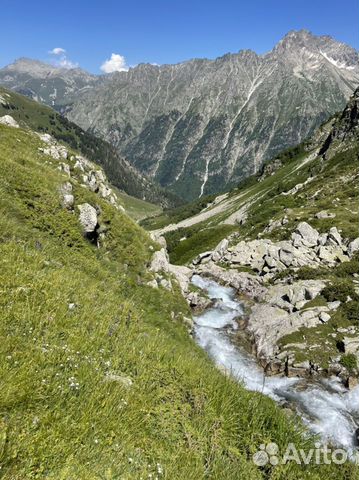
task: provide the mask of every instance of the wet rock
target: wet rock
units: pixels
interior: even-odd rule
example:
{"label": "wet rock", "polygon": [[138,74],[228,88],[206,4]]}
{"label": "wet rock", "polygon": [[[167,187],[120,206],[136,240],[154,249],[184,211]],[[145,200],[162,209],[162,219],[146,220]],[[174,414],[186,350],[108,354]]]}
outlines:
{"label": "wet rock", "polygon": [[346,377],[348,378],[346,378],[344,383],[346,387],[347,388],[351,390],[357,386],[359,382],[358,381],[358,377],[349,375],[351,376]]}
{"label": "wet rock", "polygon": [[208,308],[213,304],[212,300],[199,294],[198,292],[190,292],[186,297],[188,303],[189,303],[190,307],[197,311],[202,311]]}
{"label": "wet rock", "polygon": [[265,374],[268,376],[278,375],[279,374],[284,373],[285,369],[285,363],[282,362],[277,360],[273,360],[268,362],[266,359],[262,359],[261,361],[260,359],[260,363],[264,369]]}
{"label": "wet rock", "polygon": [[213,252],[211,251],[207,251],[200,254],[192,261],[193,265],[198,265],[204,262],[204,260],[210,261],[209,260]]}
{"label": "wet rock", "polygon": [[197,273],[206,275],[220,281],[221,283],[229,285],[245,295],[249,296],[251,298],[263,298],[267,290],[261,283],[258,277],[249,273],[243,272],[239,272],[233,269],[224,269],[212,263],[213,264],[202,265],[196,269]]}
{"label": "wet rock", "polygon": [[306,375],[308,373],[307,369],[303,368],[296,368],[291,366],[287,366],[286,370],[286,374],[288,378],[298,377],[302,377]]}

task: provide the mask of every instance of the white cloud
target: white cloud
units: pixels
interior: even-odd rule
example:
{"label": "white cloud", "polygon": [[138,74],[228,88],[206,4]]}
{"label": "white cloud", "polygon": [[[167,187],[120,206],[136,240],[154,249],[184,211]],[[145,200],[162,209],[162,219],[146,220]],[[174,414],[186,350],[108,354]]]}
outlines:
{"label": "white cloud", "polygon": [[66,50],[60,47],[56,47],[49,51],[50,54],[57,55],[62,55],[66,54]]}
{"label": "white cloud", "polygon": [[58,61],[56,63],[57,66],[68,69],[76,68],[80,65],[76,62],[73,62],[67,58],[65,56]]}
{"label": "white cloud", "polygon": [[49,51],[51,55],[55,56],[55,59],[53,60],[53,64],[58,67],[63,68],[70,69],[78,67],[78,63],[73,62],[67,58],[66,50],[60,47],[56,47]]}
{"label": "white cloud", "polygon": [[111,73],[117,71],[119,72],[124,71],[128,71],[129,67],[127,66],[126,61],[124,56],[118,54],[112,53],[111,58],[105,61],[101,66],[101,70],[105,73]]}

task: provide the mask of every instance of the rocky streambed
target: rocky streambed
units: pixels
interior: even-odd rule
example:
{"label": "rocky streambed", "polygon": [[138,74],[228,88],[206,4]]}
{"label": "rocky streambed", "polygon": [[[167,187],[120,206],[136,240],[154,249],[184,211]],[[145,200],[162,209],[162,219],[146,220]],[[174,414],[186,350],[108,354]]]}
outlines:
{"label": "rocky streambed", "polygon": [[203,291],[212,300],[212,304],[201,313],[194,316],[194,326],[193,330],[196,341],[206,351],[216,364],[246,386],[249,390],[258,391],[272,398],[284,407],[288,407],[297,412],[311,431],[319,435],[324,443],[329,443],[346,449],[353,455],[357,453],[359,426],[359,385],[348,391],[336,376],[326,377],[319,376],[310,378],[281,376],[267,376],[258,363],[256,357],[238,344],[237,337],[240,322],[244,315],[243,305],[236,297],[235,288],[221,286],[213,280],[195,274],[192,278],[192,284]]}

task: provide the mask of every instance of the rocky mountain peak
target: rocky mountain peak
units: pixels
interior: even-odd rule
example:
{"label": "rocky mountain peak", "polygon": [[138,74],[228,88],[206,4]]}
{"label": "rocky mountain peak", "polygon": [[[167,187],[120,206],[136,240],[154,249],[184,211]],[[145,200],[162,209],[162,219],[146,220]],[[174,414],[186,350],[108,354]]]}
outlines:
{"label": "rocky mountain peak", "polygon": [[232,187],[246,177],[259,171],[264,162],[273,157],[281,150],[299,143],[325,120],[344,107],[348,99],[359,83],[359,55],[355,49],[328,36],[317,36],[306,30],[290,31],[268,54],[258,55],[250,49],[224,55],[216,59],[195,59],[172,65],[141,64],[125,72],[118,72],[105,76],[92,76],[81,71],[59,69],[48,75],[36,74],[44,68],[42,64],[36,64],[35,73],[18,74],[6,68],[0,70],[0,83],[23,92],[66,113],[67,117],[85,129],[89,129],[114,145],[125,158],[140,171],[185,199],[191,199]]}
{"label": "rocky mountain peak", "polygon": [[55,72],[60,70],[59,68],[44,62],[38,60],[25,57],[21,57],[16,59],[13,63],[5,67],[3,70],[6,70],[18,73],[26,73],[30,75],[39,76],[45,75],[49,73]]}
{"label": "rocky mountain peak", "polygon": [[353,69],[353,67],[358,67],[359,55],[355,49],[343,43],[338,41],[327,35],[321,36],[317,36],[306,30],[291,31],[281,40],[278,43],[270,53],[280,55],[291,56],[300,54],[301,58],[305,53],[313,60],[330,63],[340,69]]}

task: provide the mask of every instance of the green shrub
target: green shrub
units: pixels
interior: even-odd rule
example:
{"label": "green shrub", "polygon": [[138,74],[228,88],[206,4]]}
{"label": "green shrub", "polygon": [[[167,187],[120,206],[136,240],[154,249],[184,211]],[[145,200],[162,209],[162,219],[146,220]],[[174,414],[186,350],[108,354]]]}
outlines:
{"label": "green shrub", "polygon": [[341,280],[337,280],[323,289],[322,294],[329,302],[340,300],[342,303],[346,302],[349,296],[352,300],[357,300],[358,296],[355,291],[353,285],[350,281]]}
{"label": "green shrub", "polygon": [[344,277],[352,275],[356,273],[359,273],[359,260],[358,256],[357,256],[350,260],[352,261],[342,263],[335,268],[333,272],[336,276],[340,277]]}
{"label": "green shrub", "polygon": [[357,368],[357,359],[355,355],[351,353],[349,353],[343,355],[340,360],[340,364],[346,368],[349,372],[351,372]]}
{"label": "green shrub", "polygon": [[359,315],[359,302],[356,300],[354,300],[343,304],[342,309],[345,315],[349,321],[358,321]]}
{"label": "green shrub", "polygon": [[304,267],[299,268],[297,272],[296,273],[296,278],[299,280],[306,280],[318,278],[321,278],[327,274],[327,270],[324,268],[313,268],[308,266],[304,266]]}

